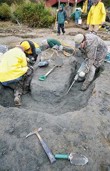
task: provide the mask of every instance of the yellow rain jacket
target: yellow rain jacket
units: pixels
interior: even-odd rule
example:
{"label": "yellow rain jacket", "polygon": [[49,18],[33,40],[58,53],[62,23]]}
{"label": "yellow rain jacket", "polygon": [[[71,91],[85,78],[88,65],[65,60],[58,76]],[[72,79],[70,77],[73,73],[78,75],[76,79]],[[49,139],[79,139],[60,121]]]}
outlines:
{"label": "yellow rain jacket", "polygon": [[86,0],[83,4],[82,13],[87,13],[88,1],[89,0]]}
{"label": "yellow rain jacket", "polygon": [[[32,54],[32,50],[28,41],[24,41],[20,44],[24,49],[26,51],[26,54],[29,54],[30,55]],[[40,47],[37,43],[33,42],[34,46],[35,46],[35,48],[39,48]],[[29,49],[29,50],[28,49]],[[28,50],[28,51],[27,50]]]}
{"label": "yellow rain jacket", "polygon": [[92,5],[92,6],[88,14],[87,20],[87,24],[90,25],[99,25],[103,23],[104,21],[105,23],[106,13],[105,8],[103,3],[101,2],[100,2],[96,5]]}
{"label": "yellow rain jacket", "polygon": [[4,82],[13,80],[18,78],[25,74],[27,71],[28,70],[26,57],[24,52],[18,47],[16,47],[12,49],[3,54],[2,59],[0,63],[0,82]]}

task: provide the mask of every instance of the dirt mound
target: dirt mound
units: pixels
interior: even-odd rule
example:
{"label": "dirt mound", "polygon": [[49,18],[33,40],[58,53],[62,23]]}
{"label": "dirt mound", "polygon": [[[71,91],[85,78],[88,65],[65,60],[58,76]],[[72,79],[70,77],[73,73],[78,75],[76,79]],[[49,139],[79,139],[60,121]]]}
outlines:
{"label": "dirt mound", "polygon": [[[82,82],[76,82],[69,93],[66,96],[65,94],[73,81],[78,68],[80,65],[81,59],[80,58],[76,58],[72,55],[71,57],[65,57],[62,52],[59,52],[58,56],[57,57],[55,53],[50,60],[49,58],[49,66],[45,68],[39,68],[35,71],[31,84],[31,93],[26,95],[22,97],[23,105],[20,107],[30,110],[30,107],[33,111],[37,109],[38,112],[46,112],[53,115],[59,115],[64,114],[67,112],[78,110],[87,105],[87,103],[91,95],[94,85],[94,84],[91,85],[87,91],[83,92],[81,90]],[[12,90],[5,88],[1,85],[1,95],[4,94],[3,98],[1,98],[0,104],[4,106],[5,107],[13,107],[13,94]],[[56,60],[61,59],[62,61],[62,66],[60,67],[56,67],[54,71],[43,81],[39,81],[39,76],[43,75],[49,71],[50,69],[54,67],[55,61]],[[51,50],[49,50],[48,56],[51,56]]]}

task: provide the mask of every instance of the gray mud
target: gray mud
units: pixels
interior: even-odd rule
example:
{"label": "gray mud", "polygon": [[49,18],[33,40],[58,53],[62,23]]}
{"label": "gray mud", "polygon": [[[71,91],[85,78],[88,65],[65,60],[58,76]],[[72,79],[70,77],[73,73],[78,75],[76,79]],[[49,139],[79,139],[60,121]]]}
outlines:
{"label": "gray mud", "polygon": [[27,109],[36,110],[40,112],[45,112],[54,115],[58,115],[65,114],[65,113],[77,110],[79,110],[87,105],[89,99],[92,93],[92,92],[94,85],[93,83],[88,90],[84,92],[83,92],[80,90],[82,85],[82,83],[75,83],[71,90],[68,94],[68,95],[60,97],[60,98],[53,103],[43,102],[43,103],[39,101],[39,97],[38,96],[38,101],[33,100],[32,96],[30,94],[23,96],[23,108]]}
{"label": "gray mud", "polygon": [[[97,77],[91,85],[88,90],[84,92],[80,91],[82,83],[75,83],[68,95],[65,97],[57,99],[54,103],[49,103],[47,102],[43,103],[33,100],[31,93],[23,96],[23,104],[21,108],[17,108],[13,107],[13,94],[12,90],[5,90],[1,85],[0,88],[0,131],[0,171],[109,171],[110,169],[110,73],[110,64],[105,63],[105,68],[99,77]],[[79,153],[84,155],[88,158],[89,162],[84,166],[77,166],[71,165],[69,161],[58,160],[52,165],[49,161],[47,157],[36,136],[32,136],[26,139],[26,135],[30,132],[39,127],[44,128],[40,134],[47,143],[50,148],[54,154],[59,153],[71,153],[69,152]],[[72,39],[72,37],[67,37],[67,39]]]}

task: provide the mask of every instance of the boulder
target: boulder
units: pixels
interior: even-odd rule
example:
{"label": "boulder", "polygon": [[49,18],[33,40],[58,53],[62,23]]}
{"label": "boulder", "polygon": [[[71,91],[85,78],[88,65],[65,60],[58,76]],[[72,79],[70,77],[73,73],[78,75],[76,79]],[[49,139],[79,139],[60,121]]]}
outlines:
{"label": "boulder", "polygon": [[[69,87],[73,77],[75,74],[76,60],[74,57],[74,56],[69,57],[65,57],[60,51],[59,55],[60,56],[53,56],[52,57],[49,61],[49,66],[46,68],[39,68],[36,70],[31,83],[31,92],[33,99],[37,101],[44,102],[52,103],[58,100],[59,98],[59,97],[63,96],[65,92],[66,92]],[[39,77],[42,75],[44,75],[54,66],[55,58],[60,58],[59,57],[63,59],[63,65],[60,67],[56,67],[54,71],[49,75],[48,76],[45,81],[39,81]]]}

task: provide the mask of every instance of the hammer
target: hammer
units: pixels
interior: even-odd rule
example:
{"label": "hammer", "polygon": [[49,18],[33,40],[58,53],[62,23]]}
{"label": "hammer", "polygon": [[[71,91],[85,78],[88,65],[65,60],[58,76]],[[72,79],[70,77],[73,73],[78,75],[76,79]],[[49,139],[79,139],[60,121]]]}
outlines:
{"label": "hammer", "polygon": [[46,143],[41,137],[39,133],[37,132],[39,132],[43,129],[41,128],[37,129],[39,130],[35,129],[32,133],[31,131],[26,137],[27,138],[30,136],[35,134],[38,138],[43,148],[51,163],[54,163],[56,160],[54,156]]}

